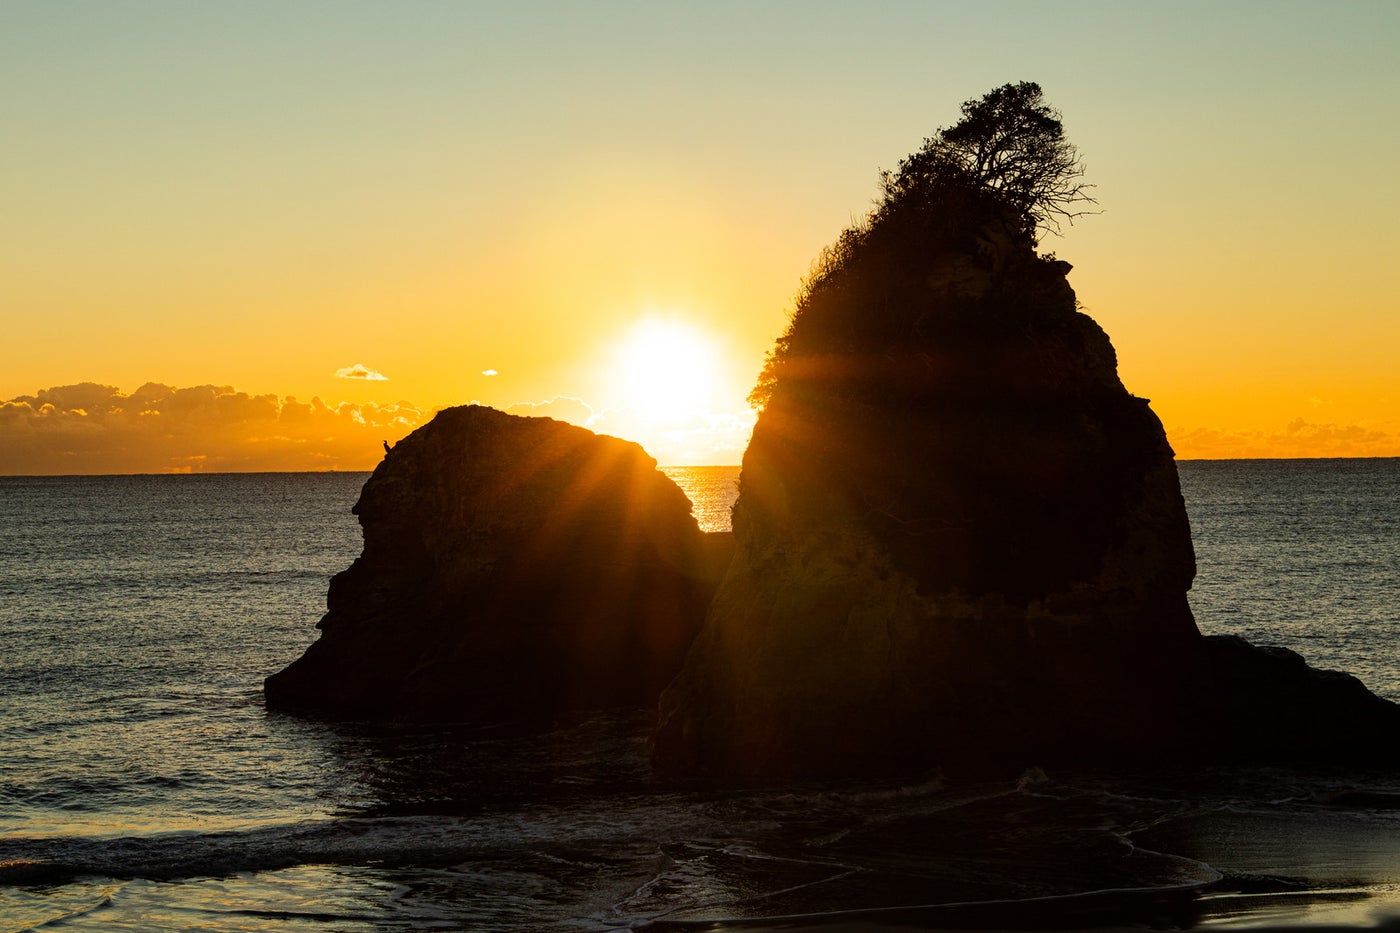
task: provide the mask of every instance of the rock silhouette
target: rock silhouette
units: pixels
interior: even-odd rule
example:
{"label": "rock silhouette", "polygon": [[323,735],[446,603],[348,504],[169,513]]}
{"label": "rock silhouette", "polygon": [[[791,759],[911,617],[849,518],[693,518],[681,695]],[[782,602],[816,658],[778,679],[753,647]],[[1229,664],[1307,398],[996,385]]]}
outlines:
{"label": "rock silhouette", "polygon": [[448,409],[393,447],[367,482],[355,509],[364,531],[364,553],[331,582],[321,636],[300,659],[265,681],[266,701],[273,707],[327,716],[432,720],[540,720],[572,709],[652,705],[673,674],[701,621],[714,586],[714,563],[724,561],[724,542],[700,533],[683,493],[638,445],[545,418],[520,418],[478,405]]}
{"label": "rock silhouette", "polygon": [[1028,225],[987,192],[936,179],[917,204],[888,203],[869,226],[850,231],[823,260],[764,376],[766,402],[746,453],[733,518],[737,552],[679,677],[662,696],[653,758],[670,773],[748,782],[934,768],[972,772],[1061,763],[1145,764],[1187,760],[1376,759],[1394,756],[1400,709],[1371,695],[1350,676],[1311,670],[1293,653],[1200,636],[1187,600],[1196,565],[1172,450],[1147,401],[1130,395],[1117,377],[1115,352],[1100,326],[1077,309],[1065,262],[1037,255]]}

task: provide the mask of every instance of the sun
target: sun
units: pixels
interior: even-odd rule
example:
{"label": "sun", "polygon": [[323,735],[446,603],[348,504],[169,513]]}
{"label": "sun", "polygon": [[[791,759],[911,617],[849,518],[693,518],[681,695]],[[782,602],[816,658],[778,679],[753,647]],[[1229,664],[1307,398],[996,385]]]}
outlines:
{"label": "sun", "polygon": [[720,361],[716,343],[697,328],[676,319],[649,317],[636,323],[616,346],[614,363],[618,389],[628,407],[653,415],[677,415],[697,412],[707,407],[715,395],[719,378]]}

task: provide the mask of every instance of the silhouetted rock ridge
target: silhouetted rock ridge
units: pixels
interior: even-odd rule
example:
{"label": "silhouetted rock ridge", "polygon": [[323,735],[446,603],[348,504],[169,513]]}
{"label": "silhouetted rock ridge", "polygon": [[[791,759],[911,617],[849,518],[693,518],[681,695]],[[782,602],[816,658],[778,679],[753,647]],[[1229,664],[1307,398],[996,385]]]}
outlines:
{"label": "silhouetted rock ridge", "polygon": [[270,706],[329,716],[434,720],[545,719],[563,710],[651,704],[675,672],[702,619],[712,591],[715,542],[700,533],[683,493],[638,445],[545,418],[520,418],[477,405],[445,410],[391,449],[367,482],[355,507],[364,531],[364,551],[351,567],[332,579],[320,637],[297,662],[265,681]]}

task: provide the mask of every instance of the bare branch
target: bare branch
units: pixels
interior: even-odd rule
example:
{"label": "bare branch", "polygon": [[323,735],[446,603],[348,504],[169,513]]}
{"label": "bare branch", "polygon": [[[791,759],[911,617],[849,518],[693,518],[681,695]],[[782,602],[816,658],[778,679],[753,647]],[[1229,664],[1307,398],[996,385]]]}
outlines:
{"label": "bare branch", "polygon": [[1062,221],[1073,223],[1074,219],[1094,211],[1075,209],[1076,205],[1097,203],[1087,192],[1093,186],[1078,180],[1084,174],[1077,149],[1065,139],[1060,114],[1045,102],[1039,84],[1025,82],[1000,86],[980,99],[965,101],[961,108],[963,119],[926,140],[922,150],[901,163],[900,171],[886,177],[886,198],[917,188],[933,173],[956,171],[995,194],[1025,217],[1027,229],[1058,233]]}

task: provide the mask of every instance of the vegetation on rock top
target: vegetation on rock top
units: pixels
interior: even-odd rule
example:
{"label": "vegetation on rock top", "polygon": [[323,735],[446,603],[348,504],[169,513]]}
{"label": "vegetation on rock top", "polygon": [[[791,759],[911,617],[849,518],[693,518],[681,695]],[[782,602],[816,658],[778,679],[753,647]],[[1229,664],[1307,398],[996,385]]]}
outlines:
{"label": "vegetation on rock top", "polygon": [[[1003,86],[962,105],[963,120],[925,140],[923,148],[902,160],[897,171],[883,173],[880,200],[865,221],[851,227],[820,254],[798,294],[790,323],[768,358],[749,400],[758,407],[768,404],[780,379],[798,382],[834,357],[849,359],[936,344],[960,310],[973,310],[983,319],[1011,309],[976,285],[973,263],[993,264],[1016,252],[1034,256],[1038,232],[1059,232],[1061,221],[1073,222],[1093,202],[1077,149],[1065,137],[1060,114],[1047,104],[1038,83],[1023,82]],[[951,286],[940,293],[928,287],[931,277]]]}

